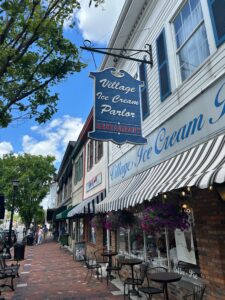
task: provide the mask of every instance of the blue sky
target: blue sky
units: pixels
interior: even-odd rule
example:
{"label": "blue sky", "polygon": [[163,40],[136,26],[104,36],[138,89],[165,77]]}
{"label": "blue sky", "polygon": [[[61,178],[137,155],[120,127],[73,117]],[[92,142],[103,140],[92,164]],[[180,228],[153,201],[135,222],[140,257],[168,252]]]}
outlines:
{"label": "blue sky", "polygon": [[[53,88],[53,91],[59,93],[60,99],[58,105],[58,111],[51,120],[43,125],[39,125],[33,120],[21,121],[11,124],[7,129],[0,129],[0,156],[6,153],[12,152],[17,153],[30,153],[34,155],[44,155],[48,154],[56,156],[56,167],[58,167],[62,158],[64,152],[69,140],[76,140],[90,111],[93,104],[93,80],[89,77],[89,73],[96,70],[91,53],[87,51],[82,51],[83,61],[89,65],[81,72],[74,74],[66,80]],[[80,0],[82,8],[79,12],[74,14],[78,24],[79,29],[70,29],[65,23],[65,36],[74,42],[78,46],[82,46],[85,39],[91,40],[95,46],[105,46],[109,40],[123,4],[125,0],[106,0],[104,5],[98,8],[92,7],[88,8],[89,0]],[[94,56],[98,67],[99,67],[104,55],[95,53]]]}

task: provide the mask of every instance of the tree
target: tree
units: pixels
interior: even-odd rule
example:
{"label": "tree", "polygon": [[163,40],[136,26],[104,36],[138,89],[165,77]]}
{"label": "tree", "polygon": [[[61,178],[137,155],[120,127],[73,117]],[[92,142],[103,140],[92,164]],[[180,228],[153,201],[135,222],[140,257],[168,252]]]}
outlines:
{"label": "tree", "polygon": [[[50,119],[57,109],[58,94],[51,94],[50,87],[65,79],[68,75],[80,71],[86,65],[81,62],[78,49],[74,44],[63,36],[63,23],[71,17],[75,9],[79,9],[80,5],[77,0],[51,0],[47,1],[37,0],[0,0],[0,127],[7,127],[9,123],[16,119],[26,118],[30,118],[34,117],[38,123],[42,123]],[[70,26],[75,26],[74,21]]]}
{"label": "tree", "polygon": [[89,3],[89,8],[92,4],[93,1],[95,3],[95,7],[96,7],[104,3],[106,1],[104,0],[90,0]]}
{"label": "tree", "polygon": [[55,158],[50,156],[45,157],[26,154],[15,156],[12,154],[7,154],[0,161],[0,190],[4,193],[6,200],[6,208],[10,211],[12,207],[13,191],[12,180],[16,178],[19,180],[19,187],[15,196],[15,207],[27,229],[35,217],[40,214],[40,204],[49,191],[49,186],[55,172],[55,168],[53,164]]}

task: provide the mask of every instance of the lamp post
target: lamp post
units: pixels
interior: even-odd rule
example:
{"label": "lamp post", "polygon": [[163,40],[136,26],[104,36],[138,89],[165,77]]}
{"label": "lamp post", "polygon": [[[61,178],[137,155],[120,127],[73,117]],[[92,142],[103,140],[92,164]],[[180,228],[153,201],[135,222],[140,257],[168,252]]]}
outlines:
{"label": "lamp post", "polygon": [[19,184],[19,181],[17,179],[13,179],[12,181],[13,189],[12,206],[11,211],[11,215],[9,227],[9,231],[8,242],[10,248],[12,245],[12,236],[11,238],[12,228],[13,220],[14,210],[16,194]]}

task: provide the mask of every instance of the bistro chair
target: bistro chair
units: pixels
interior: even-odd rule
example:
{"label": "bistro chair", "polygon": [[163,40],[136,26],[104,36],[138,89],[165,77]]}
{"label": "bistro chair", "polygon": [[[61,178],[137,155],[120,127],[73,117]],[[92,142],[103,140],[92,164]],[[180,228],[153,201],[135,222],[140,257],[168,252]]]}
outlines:
{"label": "bistro chair", "polygon": [[167,269],[164,267],[149,267],[146,272],[147,284],[147,286],[144,285],[138,289],[141,293],[145,294],[148,299],[151,299],[153,295],[160,294],[164,294],[164,287],[163,285],[160,287],[153,286],[152,283],[150,286],[151,279],[149,278],[149,274],[161,272],[167,272]]}
{"label": "bistro chair", "polygon": [[102,253],[108,248],[104,247],[102,248],[100,248],[94,251],[94,254],[93,252],[95,259],[96,263],[103,264],[109,263],[108,262],[108,257],[100,255],[102,254],[100,253]]}
{"label": "bistro chair", "polygon": [[[89,282],[90,281],[92,276],[93,276],[93,271],[96,271],[97,278],[99,279],[99,275],[101,278],[101,282],[102,280],[102,268],[101,264],[94,262],[93,261],[93,260],[89,258],[85,253],[84,256],[83,254],[85,264],[87,268],[87,273],[85,279],[86,280],[88,279],[88,281]],[[89,280],[88,278],[88,277],[89,273],[90,272],[91,272],[89,277]]]}
{"label": "bistro chair", "polygon": [[[147,268],[148,268],[147,264],[143,263],[137,268],[138,269],[134,272],[135,274],[135,278],[129,277],[125,279],[123,284],[124,286],[124,300],[127,295],[129,300],[130,298],[130,286],[139,286],[143,285],[146,276]],[[126,294],[126,286],[128,291]]]}
{"label": "bistro chair", "polygon": [[183,299],[188,300],[202,300],[203,298],[206,286],[204,285],[193,285],[192,291],[193,292],[184,296],[183,295]]}

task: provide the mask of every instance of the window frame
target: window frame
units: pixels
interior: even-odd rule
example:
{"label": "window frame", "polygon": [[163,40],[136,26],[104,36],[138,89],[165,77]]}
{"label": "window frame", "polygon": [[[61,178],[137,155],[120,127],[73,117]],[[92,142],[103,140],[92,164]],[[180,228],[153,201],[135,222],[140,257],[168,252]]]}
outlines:
{"label": "window frame", "polygon": [[94,140],[90,139],[87,144],[87,172],[88,172],[93,168],[94,164]]}
{"label": "window frame", "polygon": [[103,148],[104,146],[103,141],[95,141],[94,153],[95,159],[95,164],[96,164],[100,161],[103,156],[104,149]]}
{"label": "window frame", "polygon": [[74,185],[75,185],[80,181],[82,180],[83,176],[83,165],[84,161],[83,156],[83,151],[76,160],[74,164],[75,171],[74,174]]}
{"label": "window frame", "polygon": [[[172,42],[174,48],[175,60],[177,72],[177,78],[179,78],[179,83],[183,84],[185,81],[190,79],[202,66],[209,58],[212,52],[214,52],[215,48],[214,46],[215,42],[214,41],[212,45],[212,35],[214,36],[213,30],[209,26],[210,21],[211,17],[209,13],[209,7],[204,7],[204,2],[201,0],[199,0],[201,6],[202,14],[202,20],[194,29],[189,36],[189,38],[182,43],[178,49],[177,47],[176,34],[175,29],[174,22],[176,18],[179,14],[185,5],[189,0],[185,0],[180,2],[177,6],[175,10],[170,17],[169,20],[171,32]],[[195,69],[190,75],[184,79],[182,79],[181,66],[180,67],[179,57],[179,53],[180,51],[184,46],[191,38],[202,25],[203,24],[204,24],[208,45],[209,54]]]}

